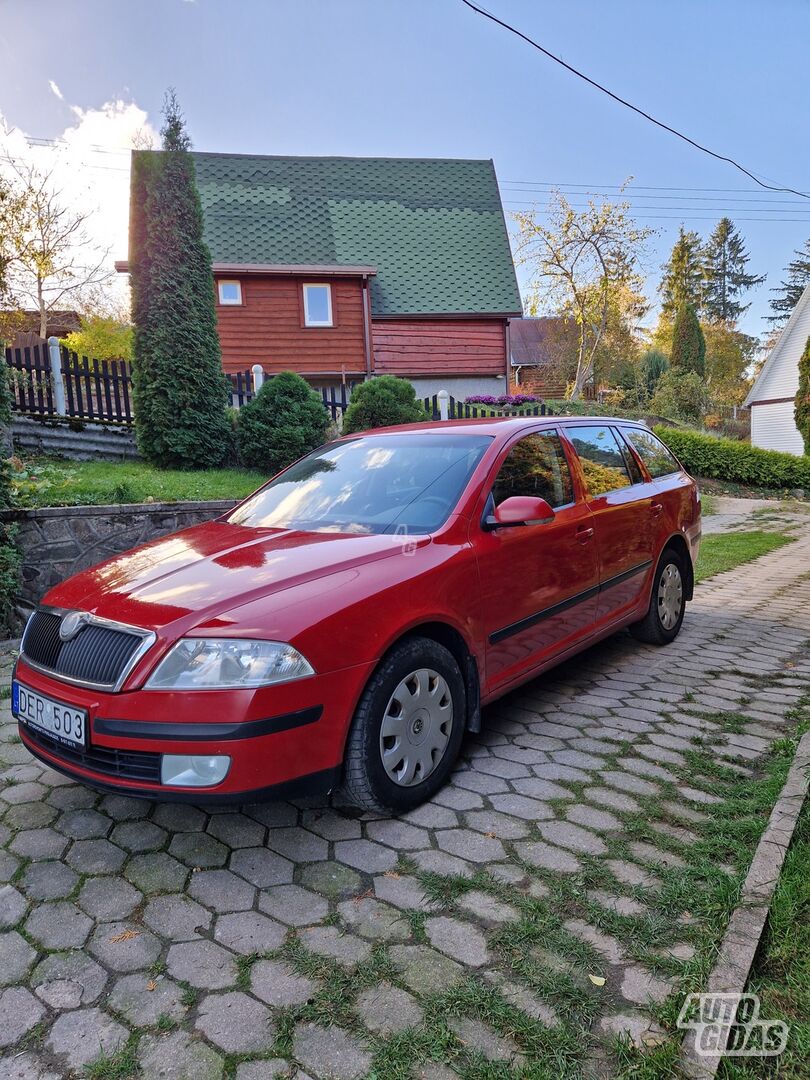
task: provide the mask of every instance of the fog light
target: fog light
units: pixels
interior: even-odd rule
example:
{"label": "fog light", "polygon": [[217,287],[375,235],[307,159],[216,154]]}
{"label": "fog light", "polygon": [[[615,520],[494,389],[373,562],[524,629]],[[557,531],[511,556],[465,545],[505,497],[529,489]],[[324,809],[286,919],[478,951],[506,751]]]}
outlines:
{"label": "fog light", "polygon": [[161,773],[161,782],[165,785],[171,785],[187,787],[206,787],[218,784],[225,778],[230,766],[231,758],[225,755],[217,756],[165,755],[162,756]]}

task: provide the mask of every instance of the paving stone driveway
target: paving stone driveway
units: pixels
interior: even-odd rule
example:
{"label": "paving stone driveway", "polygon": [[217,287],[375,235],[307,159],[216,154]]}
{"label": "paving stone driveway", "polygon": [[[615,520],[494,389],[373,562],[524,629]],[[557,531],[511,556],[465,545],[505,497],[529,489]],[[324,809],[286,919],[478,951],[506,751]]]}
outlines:
{"label": "paving stone driveway", "polygon": [[[688,757],[699,741],[743,778],[755,769],[808,684],[810,662],[803,646],[810,633],[810,536],[700,587],[678,642],[660,651],[619,635],[486,710],[484,733],[467,741],[460,769],[433,802],[399,819],[385,820],[311,803],[253,805],[226,812],[100,795],[32,762],[19,741],[7,707],[0,719],[0,949],[0,1079],[41,1080],[80,1075],[101,1054],[116,1061],[93,1075],[198,1080],[296,1078],[577,1076],[583,1068],[600,1070],[600,1045],[624,1030],[641,1042],[658,1032],[650,1010],[663,1000],[696,951],[689,912],[667,911],[663,902],[694,860],[720,798],[708,778],[691,774]],[[13,657],[5,656],[0,679],[7,686]]]}

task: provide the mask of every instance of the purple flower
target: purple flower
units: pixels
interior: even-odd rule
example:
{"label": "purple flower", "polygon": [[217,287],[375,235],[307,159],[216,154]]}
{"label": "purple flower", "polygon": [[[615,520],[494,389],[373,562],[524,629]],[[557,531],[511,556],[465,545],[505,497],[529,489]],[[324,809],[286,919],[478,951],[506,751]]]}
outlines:
{"label": "purple flower", "polygon": [[501,395],[496,397],[489,395],[477,395],[469,396],[465,399],[465,403],[470,404],[479,404],[506,407],[513,407],[536,402],[540,399],[532,395],[522,394],[517,394],[513,395]]}

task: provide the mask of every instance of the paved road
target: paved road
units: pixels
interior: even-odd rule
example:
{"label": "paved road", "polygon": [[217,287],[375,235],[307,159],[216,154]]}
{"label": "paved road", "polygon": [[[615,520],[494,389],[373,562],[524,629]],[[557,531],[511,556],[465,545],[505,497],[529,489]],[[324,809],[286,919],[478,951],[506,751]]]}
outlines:
{"label": "paved road", "polygon": [[[810,678],[810,536],[700,587],[678,642],[660,651],[619,635],[487,710],[482,736],[469,740],[454,780],[433,802],[395,821],[309,803],[258,804],[223,813],[97,794],[33,763],[19,742],[7,707],[0,717],[0,902],[0,1079],[38,1080],[78,1075],[103,1052],[149,1080],[290,1077],[421,1077],[439,1080],[468,1075],[486,1058],[502,1062],[502,1076],[532,1076],[539,1063],[561,1077],[577,1076],[581,1067],[609,1074],[610,1037],[626,1030],[638,1044],[658,1038],[653,1012],[700,947],[703,928],[686,906],[691,871],[702,863],[723,795],[722,783],[689,764],[698,741],[743,779],[757,769]],[[719,874],[737,875],[733,847]],[[12,656],[0,666],[1,685],[8,685]]]}

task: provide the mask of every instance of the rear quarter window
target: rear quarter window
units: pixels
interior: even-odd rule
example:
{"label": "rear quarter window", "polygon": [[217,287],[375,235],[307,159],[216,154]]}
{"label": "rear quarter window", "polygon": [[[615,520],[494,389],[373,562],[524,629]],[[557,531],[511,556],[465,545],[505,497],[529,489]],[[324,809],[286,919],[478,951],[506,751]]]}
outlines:
{"label": "rear quarter window", "polygon": [[626,428],[621,430],[624,436],[634,448],[645,465],[651,477],[656,478],[664,476],[680,470],[679,463],[668,449],[655,435],[648,431],[636,428]]}

